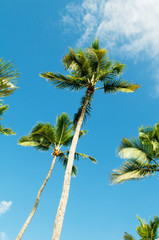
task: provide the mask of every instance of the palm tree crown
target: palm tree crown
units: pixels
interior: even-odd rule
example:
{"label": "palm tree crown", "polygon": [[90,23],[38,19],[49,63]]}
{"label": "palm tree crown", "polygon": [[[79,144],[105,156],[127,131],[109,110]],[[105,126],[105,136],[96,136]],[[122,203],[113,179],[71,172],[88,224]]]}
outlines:
{"label": "palm tree crown", "polygon": [[[65,88],[72,90],[78,91],[85,88],[87,89],[87,93],[90,92],[89,100],[89,104],[88,104],[85,117],[90,114],[91,106],[91,101],[95,90],[103,89],[105,93],[115,93],[120,91],[125,92],[133,92],[140,87],[139,85],[122,80],[121,80],[120,76],[124,69],[125,65],[118,62],[111,61],[108,57],[106,49],[101,49],[99,43],[98,39],[95,39],[90,48],[87,48],[85,51],[80,49],[76,50],[69,48],[69,53],[66,54],[62,60],[64,64],[66,70],[67,70],[71,73],[65,76],[59,73],[56,74],[52,72],[47,72],[40,74],[40,76],[46,78],[50,83],[58,88],[64,89]],[[81,113],[81,110],[86,97],[84,96],[81,102],[81,106],[75,116],[74,122],[77,122]],[[100,86],[96,87],[97,83]]]}
{"label": "palm tree crown", "polygon": [[[56,125],[54,126],[49,123],[38,123],[32,130],[29,135],[21,137],[18,143],[23,146],[32,146],[37,150],[46,151],[51,150],[53,156],[57,156],[59,160],[66,169],[66,167],[68,158],[69,150],[64,151],[60,151],[62,147],[69,147],[71,143],[73,136],[74,131],[74,127],[72,124],[72,122],[69,117],[66,113],[62,113],[61,115],[57,117]],[[80,157],[83,158],[89,158],[92,162],[96,163],[96,160],[92,157],[82,153],[77,153],[75,154],[75,158],[77,161]],[[74,165],[72,169],[72,174],[76,176],[77,170],[77,169]],[[86,130],[82,130],[80,133],[80,137],[86,134],[87,132]]]}
{"label": "palm tree crown", "polygon": [[111,179],[112,183],[119,183],[127,180],[138,179],[144,178],[144,177],[153,175],[154,174],[159,171],[159,165],[157,161],[159,160],[159,122],[155,125],[154,129],[153,127],[141,127],[139,130],[139,134],[138,138],[133,138],[129,139],[123,138],[120,145],[118,149],[118,153],[121,158],[127,159],[122,165],[120,169],[116,169],[115,168],[114,173],[111,174]]}
{"label": "palm tree crown", "polygon": [[[136,229],[139,236],[140,236],[140,240],[155,240],[159,237],[158,233],[159,223],[159,217],[155,216],[153,222],[150,218],[149,223],[149,225],[145,220],[143,221],[138,215],[138,219],[140,223],[140,225],[136,228],[138,229]],[[134,237],[126,232],[125,231],[123,239],[126,240],[135,240]]]}

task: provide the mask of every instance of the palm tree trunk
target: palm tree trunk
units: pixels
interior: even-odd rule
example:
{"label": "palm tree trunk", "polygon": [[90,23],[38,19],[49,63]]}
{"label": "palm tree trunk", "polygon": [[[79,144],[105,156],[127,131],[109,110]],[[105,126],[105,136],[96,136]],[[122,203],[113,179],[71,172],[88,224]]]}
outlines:
{"label": "palm tree trunk", "polygon": [[74,135],[71,145],[68,158],[68,161],[65,173],[63,187],[62,193],[58,208],[54,225],[52,237],[52,240],[59,240],[62,228],[65,212],[68,199],[70,186],[71,178],[71,174],[74,160],[74,156],[78,140],[80,131],[83,121],[88,103],[89,103],[90,97],[92,93],[92,92],[87,91],[86,94],[85,100],[83,104],[81,114],[77,123],[77,124]]}
{"label": "palm tree trunk", "polygon": [[38,193],[37,196],[35,203],[31,212],[22,228],[19,233],[16,239],[16,240],[20,240],[22,237],[32,218],[33,217],[36,210],[38,206],[40,199],[41,195],[46,184],[50,177],[55,163],[56,157],[57,156],[54,156],[51,166],[46,178],[45,179],[45,180]]}

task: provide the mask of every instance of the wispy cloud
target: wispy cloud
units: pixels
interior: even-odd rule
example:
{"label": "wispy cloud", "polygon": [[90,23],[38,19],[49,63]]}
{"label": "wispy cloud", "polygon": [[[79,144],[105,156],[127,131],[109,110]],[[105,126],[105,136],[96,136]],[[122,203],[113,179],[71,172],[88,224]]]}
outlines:
{"label": "wispy cloud", "polygon": [[0,232],[0,240],[8,240],[7,236],[6,235],[4,232]]}
{"label": "wispy cloud", "polygon": [[106,44],[108,48],[117,49],[126,52],[132,55],[137,54],[142,52],[147,54],[152,57],[157,57],[159,53],[159,27],[158,29],[159,21],[159,0],[126,0],[83,0],[79,5],[75,3],[71,3],[66,6],[66,13],[62,19],[63,23],[70,25],[76,28],[81,34],[79,42],[82,45],[89,40],[97,37]]}
{"label": "wispy cloud", "polygon": [[8,201],[1,201],[0,204],[0,216],[5,213],[6,213],[6,210],[7,212],[10,208],[12,204],[12,202],[10,201],[6,202]]}
{"label": "wispy cloud", "polygon": [[[77,3],[72,2],[66,6],[65,13],[62,18],[63,25],[64,23],[66,28],[70,27],[75,29],[73,30],[78,33],[79,39],[77,43],[78,46],[84,46],[90,42],[96,37],[99,38],[102,45],[109,49],[113,53],[120,55],[124,55],[128,58],[146,59],[151,61],[149,62],[154,62],[154,68],[156,68],[156,62],[158,66],[159,60],[159,1],[157,0],[87,0],[81,0]],[[159,94],[159,74],[156,73],[155,79],[157,79],[157,85],[156,94]]]}

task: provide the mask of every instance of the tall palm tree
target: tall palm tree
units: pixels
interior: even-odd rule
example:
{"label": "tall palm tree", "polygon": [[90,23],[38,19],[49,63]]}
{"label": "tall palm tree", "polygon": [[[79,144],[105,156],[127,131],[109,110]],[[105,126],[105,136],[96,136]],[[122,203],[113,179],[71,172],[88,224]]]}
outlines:
{"label": "tall palm tree", "polygon": [[[17,88],[15,84],[16,84],[16,81],[19,76],[19,74],[17,70],[16,70],[14,65],[9,61],[7,61],[7,62],[2,59],[0,59],[0,98],[2,98],[11,95]],[[0,124],[0,134],[9,135],[11,134],[15,134],[15,132],[10,129],[5,127]],[[3,105],[2,107],[2,100],[0,100],[0,115],[1,117],[8,108],[8,105]],[[0,120],[2,119],[0,116]]]}
{"label": "tall palm tree", "polygon": [[[139,216],[138,219],[140,223],[140,225],[136,228],[138,229],[136,229],[139,236],[140,236],[140,240],[156,240],[159,236],[158,232],[159,224],[159,217],[155,216],[153,222],[150,218],[149,224],[145,221],[143,221]],[[126,240],[135,240],[133,236],[128,234],[129,233],[125,232],[124,235],[123,239]]]}
{"label": "tall palm tree", "polygon": [[159,122],[155,125],[154,129],[153,127],[145,127],[147,128],[141,127],[139,130],[139,134],[138,138],[133,138],[129,139],[123,138],[120,145],[119,144],[118,153],[121,158],[127,159],[122,165],[119,169],[115,169],[113,174],[112,172],[111,177],[112,184],[113,183],[120,183],[128,180],[139,179],[143,178],[147,176],[150,176],[158,172],[159,172],[159,165],[157,161],[159,160]]}
{"label": "tall palm tree", "polygon": [[120,76],[124,69],[124,65],[119,62],[115,63],[114,61],[109,60],[106,49],[102,49],[100,48],[98,39],[96,39],[88,49],[84,50],[77,50],[69,49],[69,53],[64,56],[63,61],[65,67],[70,73],[65,76],[59,73],[56,74],[51,72],[47,72],[40,74],[40,76],[46,78],[50,83],[58,88],[64,89],[65,88],[72,90],[78,91],[84,89],[86,89],[85,95],[83,96],[80,107],[75,115],[74,119],[74,123],[76,127],[70,150],[68,159],[68,163],[66,168],[63,187],[62,193],[56,217],[53,231],[52,240],[59,240],[60,236],[69,193],[71,177],[71,170],[73,165],[74,157],[75,152],[81,127],[83,122],[90,114],[91,108],[91,104],[93,97],[95,91],[100,89],[104,90],[104,93],[115,93],[120,91],[125,92],[134,92],[140,86],[138,85],[121,80]]}
{"label": "tall palm tree", "polygon": [[[42,192],[43,191],[45,186],[51,175],[56,159],[57,158],[63,166],[65,169],[67,164],[69,151],[62,151],[61,148],[64,147],[69,147],[73,137],[74,128],[71,121],[69,117],[66,113],[62,113],[61,116],[57,117],[56,125],[54,126],[48,123],[44,124],[45,123],[38,123],[28,135],[20,138],[19,143],[20,145],[25,146],[32,146],[37,150],[46,151],[51,150],[52,152],[53,158],[50,169],[46,177],[44,182],[41,187],[39,191],[34,205],[25,223],[19,233],[16,239],[16,240],[20,240],[21,239],[35,212],[38,206]],[[95,163],[97,161],[95,159],[85,154],[79,153],[75,153],[75,160],[79,160],[80,156],[82,158],[88,158],[93,162]],[[77,171],[77,169],[73,164],[72,171],[72,175],[76,175]],[[80,137],[86,134],[87,131],[84,130],[80,132]]]}

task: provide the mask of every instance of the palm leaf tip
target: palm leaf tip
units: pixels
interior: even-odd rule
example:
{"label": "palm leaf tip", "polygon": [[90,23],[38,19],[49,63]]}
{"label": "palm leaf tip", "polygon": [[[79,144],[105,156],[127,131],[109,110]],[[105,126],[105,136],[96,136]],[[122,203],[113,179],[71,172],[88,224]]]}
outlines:
{"label": "palm leaf tip", "polygon": [[12,129],[8,128],[6,128],[0,125],[0,134],[7,135],[5,136],[14,135],[16,134]]}
{"label": "palm leaf tip", "polygon": [[132,83],[127,82],[129,81],[113,80],[108,80],[104,81],[104,92],[107,93],[116,93],[120,91],[122,92],[129,93],[133,92],[139,88],[140,86],[136,84]]}
{"label": "palm leaf tip", "polygon": [[91,47],[91,48],[99,50],[100,49],[99,40],[97,38],[92,42]]}

